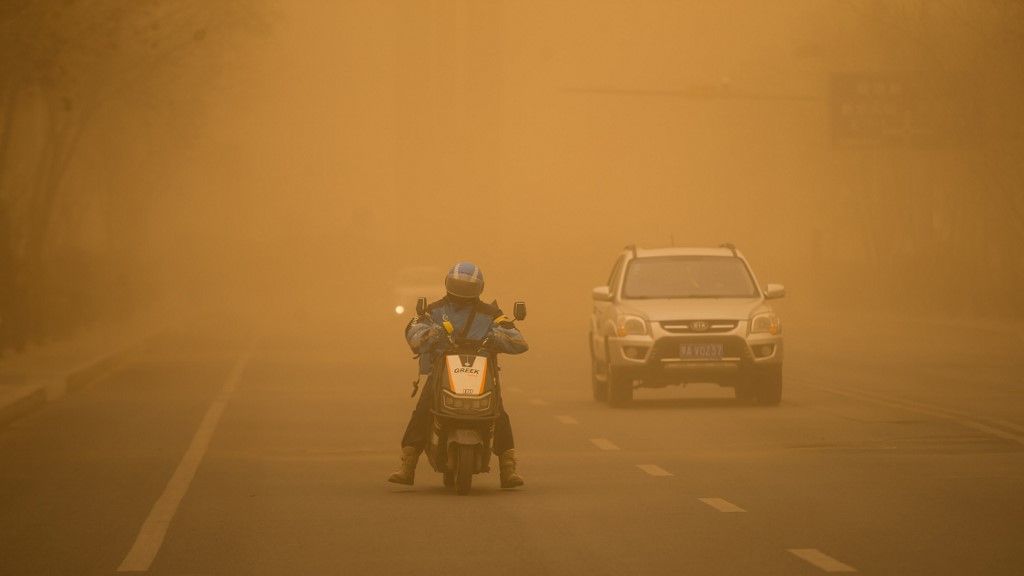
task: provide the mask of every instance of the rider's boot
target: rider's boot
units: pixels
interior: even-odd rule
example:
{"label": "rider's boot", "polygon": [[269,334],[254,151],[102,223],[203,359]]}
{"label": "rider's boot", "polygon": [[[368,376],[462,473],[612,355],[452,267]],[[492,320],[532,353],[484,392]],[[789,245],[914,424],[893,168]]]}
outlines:
{"label": "rider's boot", "polygon": [[510,449],[499,455],[500,476],[501,488],[515,488],[523,485],[524,481],[520,475],[516,472],[516,466],[517,462],[515,449]]}
{"label": "rider's boot", "polygon": [[423,449],[411,446],[404,446],[402,449],[401,466],[399,470],[391,474],[387,481],[394,483],[408,485],[414,485],[415,472],[419,457]]}

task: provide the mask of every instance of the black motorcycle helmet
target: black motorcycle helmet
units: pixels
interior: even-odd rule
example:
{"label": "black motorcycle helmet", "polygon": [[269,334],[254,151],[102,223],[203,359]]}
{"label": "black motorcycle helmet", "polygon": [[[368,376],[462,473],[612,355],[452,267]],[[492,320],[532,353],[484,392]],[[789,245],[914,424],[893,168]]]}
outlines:
{"label": "black motorcycle helmet", "polygon": [[450,269],[445,278],[445,287],[448,294],[458,299],[469,300],[479,298],[484,288],[484,277],[479,267],[469,262],[458,262]]}

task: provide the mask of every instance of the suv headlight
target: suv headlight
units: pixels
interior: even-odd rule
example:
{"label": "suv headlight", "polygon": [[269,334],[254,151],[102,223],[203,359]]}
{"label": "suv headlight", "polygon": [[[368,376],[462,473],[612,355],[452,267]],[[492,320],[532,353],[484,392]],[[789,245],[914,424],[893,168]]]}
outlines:
{"label": "suv headlight", "polygon": [[778,316],[771,312],[766,312],[757,315],[752,318],[750,324],[750,333],[768,333],[772,335],[776,335],[781,334],[781,325]]}
{"label": "suv headlight", "polygon": [[616,334],[621,337],[632,335],[646,335],[649,331],[647,322],[644,318],[632,315],[623,315],[618,318],[616,326]]}

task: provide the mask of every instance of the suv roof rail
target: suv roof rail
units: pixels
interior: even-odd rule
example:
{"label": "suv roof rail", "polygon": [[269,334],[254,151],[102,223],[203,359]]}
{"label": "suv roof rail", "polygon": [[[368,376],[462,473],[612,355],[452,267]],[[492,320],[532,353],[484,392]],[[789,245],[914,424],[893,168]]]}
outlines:
{"label": "suv roof rail", "polygon": [[726,248],[729,249],[732,253],[734,257],[738,256],[737,249],[735,245],[727,242],[728,243],[723,243],[718,247],[722,248]]}
{"label": "suv roof rail", "polygon": [[632,254],[632,255],[635,259],[637,256],[637,247],[635,244],[626,245],[624,249],[629,250]]}

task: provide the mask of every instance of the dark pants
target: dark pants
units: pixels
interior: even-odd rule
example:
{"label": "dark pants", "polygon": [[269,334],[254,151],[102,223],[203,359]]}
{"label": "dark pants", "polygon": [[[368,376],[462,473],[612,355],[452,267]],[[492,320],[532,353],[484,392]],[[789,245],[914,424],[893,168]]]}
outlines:
{"label": "dark pants", "polygon": [[[434,387],[433,379],[428,379],[421,392],[416,406],[411,416],[402,440],[402,447],[411,446],[421,449],[425,448],[431,432],[432,416],[430,411],[434,393]],[[509,417],[504,409],[499,387],[494,390],[498,411],[498,417],[495,422],[493,444],[493,453],[499,455],[510,449],[514,448],[514,440]]]}

